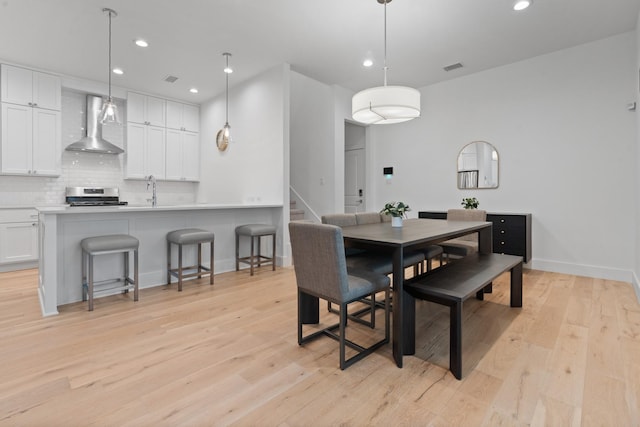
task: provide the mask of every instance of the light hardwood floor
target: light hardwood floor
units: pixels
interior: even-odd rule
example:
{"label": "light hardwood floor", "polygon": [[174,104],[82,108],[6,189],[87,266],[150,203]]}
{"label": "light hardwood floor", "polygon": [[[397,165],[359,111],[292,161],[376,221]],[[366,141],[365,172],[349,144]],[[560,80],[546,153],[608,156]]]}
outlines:
{"label": "light hardwood floor", "polygon": [[[458,382],[448,370],[448,309],[422,301],[418,307],[417,355],[406,356],[403,370],[393,364],[389,345],[344,371],[338,370],[338,343],[325,337],[299,348],[296,337],[296,289],[293,268],[280,268],[275,272],[263,268],[252,279],[247,272],[218,274],[212,287],[205,280],[186,283],[181,294],[175,286],[141,290],[139,303],[120,295],[96,300],[95,312],[88,312],[84,303],[62,306],[58,316],[41,318],[36,288],[37,270],[0,273],[0,426],[154,426],[173,425],[320,426],[400,425],[469,426],[640,426],[640,308],[631,284],[525,270],[523,309],[508,307],[508,275],[501,276],[485,301],[469,300],[465,305],[463,346],[464,378]],[[351,333],[371,335],[372,330],[353,325]],[[335,315],[322,314],[325,322]]]}

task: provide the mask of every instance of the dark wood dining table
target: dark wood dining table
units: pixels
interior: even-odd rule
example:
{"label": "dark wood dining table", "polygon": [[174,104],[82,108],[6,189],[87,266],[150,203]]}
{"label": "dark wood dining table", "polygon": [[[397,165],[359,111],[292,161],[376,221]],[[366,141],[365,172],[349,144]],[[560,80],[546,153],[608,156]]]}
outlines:
{"label": "dark wood dining table", "polygon": [[492,254],[492,222],[464,221],[454,221],[431,219],[408,219],[403,221],[403,227],[392,227],[389,222],[343,227],[342,231],[346,247],[354,247],[388,252],[393,258],[393,285],[392,338],[393,356],[397,366],[401,368],[403,364],[403,354],[411,354],[411,349],[406,346],[408,340],[406,336],[409,329],[403,323],[403,312],[404,306],[403,291],[404,277],[403,258],[406,250],[414,250],[472,233],[478,233],[478,251],[482,254]]}

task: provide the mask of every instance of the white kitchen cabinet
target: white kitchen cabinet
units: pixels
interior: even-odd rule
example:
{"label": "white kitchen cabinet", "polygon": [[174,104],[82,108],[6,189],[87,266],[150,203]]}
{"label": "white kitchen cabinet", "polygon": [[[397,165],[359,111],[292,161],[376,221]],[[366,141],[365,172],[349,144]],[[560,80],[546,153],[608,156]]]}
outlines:
{"label": "white kitchen cabinet", "polygon": [[38,176],[59,176],[61,172],[61,113],[58,111],[2,102],[1,122],[2,135],[0,170],[2,174]]}
{"label": "white kitchen cabinet", "polygon": [[157,180],[165,179],[165,163],[166,153],[165,128],[135,123],[128,123],[125,154],[125,177],[129,179],[146,179],[149,175],[153,175]]}
{"label": "white kitchen cabinet", "polygon": [[195,132],[199,132],[199,107],[196,106],[167,100],[166,105],[166,127],[172,129]]}
{"label": "white kitchen cabinet", "polygon": [[166,100],[159,98],[128,91],[127,100],[127,122],[131,122],[146,125],[164,127],[166,124]]}
{"label": "white kitchen cabinet", "polygon": [[61,110],[61,79],[57,76],[49,74],[18,67],[2,64],[0,70],[1,84],[0,89],[2,102],[6,102],[21,105],[59,111]]}
{"label": "white kitchen cabinet", "polygon": [[190,132],[172,129],[167,129],[166,134],[166,179],[180,181],[199,181],[199,173],[200,151],[199,134],[194,132]]}
{"label": "white kitchen cabinet", "polygon": [[2,270],[12,269],[4,265],[25,263],[26,262],[38,260],[38,216],[35,209],[0,209],[0,265],[3,265]]}

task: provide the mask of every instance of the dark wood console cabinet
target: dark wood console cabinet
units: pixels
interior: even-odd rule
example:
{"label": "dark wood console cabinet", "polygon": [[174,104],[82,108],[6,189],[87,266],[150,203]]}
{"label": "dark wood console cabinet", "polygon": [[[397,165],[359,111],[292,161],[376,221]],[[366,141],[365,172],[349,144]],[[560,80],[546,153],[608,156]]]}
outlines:
{"label": "dark wood console cabinet", "polygon": [[[532,256],[531,243],[531,226],[532,218],[531,214],[501,213],[487,213],[487,221],[493,222],[493,252],[514,255],[522,256],[525,263],[530,261]],[[419,218],[442,219],[446,219],[448,213],[436,211],[420,211],[418,214]]]}

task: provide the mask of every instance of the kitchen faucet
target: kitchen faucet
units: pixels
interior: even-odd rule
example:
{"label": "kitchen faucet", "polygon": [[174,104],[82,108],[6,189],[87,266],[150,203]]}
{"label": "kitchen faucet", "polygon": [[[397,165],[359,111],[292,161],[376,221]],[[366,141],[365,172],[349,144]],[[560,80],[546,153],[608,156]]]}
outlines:
{"label": "kitchen faucet", "polygon": [[157,192],[156,179],[153,175],[149,175],[147,178],[147,191],[149,188],[151,184],[152,186],[152,198],[146,200],[151,201],[152,205],[152,207],[156,207],[157,205]]}

